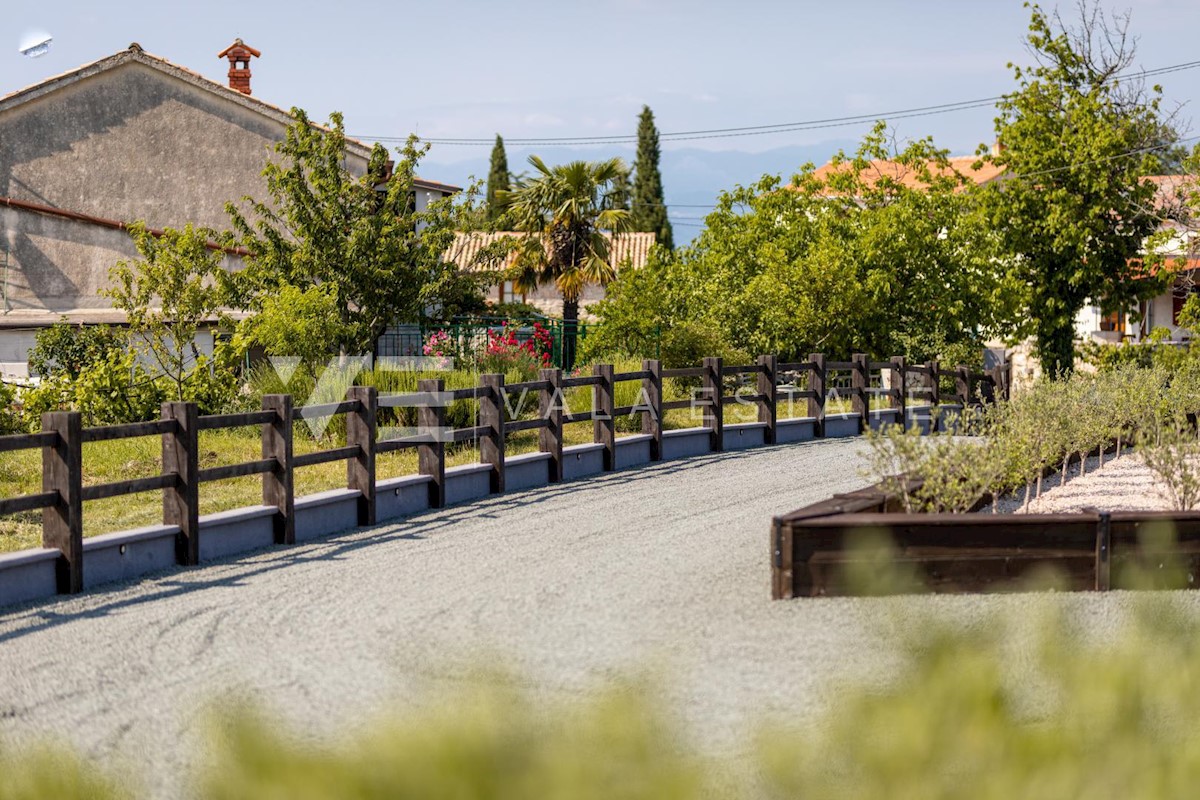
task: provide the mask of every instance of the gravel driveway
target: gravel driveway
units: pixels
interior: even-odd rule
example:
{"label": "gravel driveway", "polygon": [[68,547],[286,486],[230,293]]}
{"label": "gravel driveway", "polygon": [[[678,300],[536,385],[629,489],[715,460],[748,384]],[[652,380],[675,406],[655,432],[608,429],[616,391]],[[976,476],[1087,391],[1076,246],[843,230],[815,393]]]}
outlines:
{"label": "gravel driveway", "polygon": [[108,764],[126,764],[149,780],[153,795],[176,796],[184,789],[210,704],[233,693],[249,695],[314,736],[352,724],[387,699],[403,705],[429,689],[451,689],[483,663],[502,662],[542,694],[580,693],[615,675],[650,669],[662,677],[665,695],[686,720],[695,739],[719,751],[734,747],[751,722],[772,715],[801,723],[828,700],[837,681],[852,677],[883,679],[895,662],[883,634],[897,622],[888,610],[895,602],[968,621],[1020,599],[940,597],[772,602],[769,598],[768,526],[771,516],[861,485],[858,440],[827,440],[697,458],[496,498],[307,545],[262,553],[63,601],[0,614],[0,738],[62,738]]}

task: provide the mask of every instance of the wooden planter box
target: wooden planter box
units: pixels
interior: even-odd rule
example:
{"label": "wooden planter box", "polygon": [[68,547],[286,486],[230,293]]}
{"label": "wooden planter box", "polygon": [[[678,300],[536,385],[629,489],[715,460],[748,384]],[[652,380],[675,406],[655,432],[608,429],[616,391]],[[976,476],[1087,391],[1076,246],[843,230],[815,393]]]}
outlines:
{"label": "wooden planter box", "polygon": [[[867,593],[920,591],[950,593],[1016,590],[1029,586],[1033,575],[1051,570],[1060,589],[1101,591],[1123,586],[1137,570],[1138,586],[1193,587],[1200,578],[1200,512],[1091,512],[1068,514],[903,514],[899,500],[874,486],[817,503],[772,520],[772,599],[857,594],[864,590],[855,578],[890,569],[905,580],[867,588]],[[880,550],[863,544],[886,537],[891,542],[890,565],[880,564]]]}

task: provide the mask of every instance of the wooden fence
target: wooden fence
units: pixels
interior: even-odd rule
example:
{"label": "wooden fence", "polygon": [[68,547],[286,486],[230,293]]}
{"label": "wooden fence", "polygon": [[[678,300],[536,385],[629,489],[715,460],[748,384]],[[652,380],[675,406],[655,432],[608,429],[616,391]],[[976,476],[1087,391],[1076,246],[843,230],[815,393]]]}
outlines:
{"label": "wooden fence", "polygon": [[[596,365],[590,376],[565,376],[560,369],[542,369],[538,380],[506,385],[503,374],[482,375],[478,386],[446,391],[442,379],[420,381],[416,393],[380,396],[374,387],[352,387],[344,401],[295,408],[289,395],[266,395],[260,411],[200,416],[194,403],[165,402],[160,421],[83,428],[79,412],[46,413],[40,433],[0,437],[0,453],[32,448],[42,451],[42,492],[0,501],[0,515],[42,510],[43,547],[58,550],[57,587],[60,593],[79,592],[83,586],[83,502],[149,491],[162,492],[164,525],[177,526],[176,562],[184,566],[198,563],[200,551],[200,486],[208,482],[261,474],[263,505],[273,508],[274,542],[285,545],[295,541],[294,473],[297,468],[341,460],[347,463],[347,488],[358,493],[358,525],[376,522],[376,455],[404,448],[417,450],[419,474],[428,476],[430,508],[445,505],[446,444],[478,441],[480,462],[488,466],[491,493],[505,490],[505,443],[508,434],[537,429],[540,451],[548,454],[549,483],[563,480],[563,429],[566,424],[591,422],[595,441],[602,448],[604,470],[616,469],[616,417],[640,413],[643,433],[649,437],[651,461],[662,459],[663,413],[680,408],[700,409],[713,452],[723,449],[724,409],[731,403],[754,404],[765,444],[775,444],[780,398],[805,400],[817,436],[824,435],[826,400],[841,393],[828,388],[832,373],[850,373],[849,399],[860,433],[870,425],[870,396],[882,394],[905,421],[909,394],[923,394],[934,408],[943,400],[939,383],[948,376],[954,380],[953,399],[962,406],[1008,393],[1009,373],[1004,365],[983,375],[961,366],[946,370],[935,363],[908,365],[902,357],[876,363],[859,354],[847,362],[827,361],[820,353],[801,363],[779,363],[775,356],[763,355],[752,365],[726,366],[720,358],[705,358],[699,368],[663,369],[659,360],[644,360],[641,370],[616,374],[612,365]],[[161,474],[96,485],[83,486],[83,443],[146,436],[162,437]],[[248,462],[200,469],[200,431],[254,426],[261,426],[262,458]],[[300,455],[293,453],[293,422],[336,415],[346,416],[346,445]],[[380,408],[416,408],[417,434],[382,440],[377,437]],[[467,400],[478,402],[477,426],[445,429],[445,409],[449,402]],[[507,419],[507,396],[514,391],[538,393],[538,416],[531,419]],[[563,406],[562,391],[574,387],[592,387],[592,410],[573,414]],[[674,378],[700,382],[691,400],[663,401],[663,380]],[[641,405],[615,407],[615,385],[629,380],[641,384]],[[726,395],[726,381],[746,382],[753,378],[753,393]],[[872,372],[890,373],[890,388],[872,387]],[[802,375],[807,388],[797,388]]]}

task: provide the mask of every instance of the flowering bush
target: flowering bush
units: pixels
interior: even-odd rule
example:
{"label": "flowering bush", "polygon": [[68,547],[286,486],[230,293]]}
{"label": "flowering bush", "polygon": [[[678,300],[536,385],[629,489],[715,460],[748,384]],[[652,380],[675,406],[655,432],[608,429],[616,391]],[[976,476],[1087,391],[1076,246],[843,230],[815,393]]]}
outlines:
{"label": "flowering bush", "polygon": [[484,372],[508,373],[514,371],[519,372],[528,379],[535,377],[539,369],[550,365],[553,339],[549,331],[539,323],[534,323],[532,335],[522,341],[518,337],[516,328],[505,323],[499,330],[488,330],[487,334],[488,342],[479,368]]}
{"label": "flowering bush", "polygon": [[436,357],[453,357],[456,353],[456,345],[448,332],[444,330],[439,330],[431,334],[423,346],[422,351],[424,355]]}

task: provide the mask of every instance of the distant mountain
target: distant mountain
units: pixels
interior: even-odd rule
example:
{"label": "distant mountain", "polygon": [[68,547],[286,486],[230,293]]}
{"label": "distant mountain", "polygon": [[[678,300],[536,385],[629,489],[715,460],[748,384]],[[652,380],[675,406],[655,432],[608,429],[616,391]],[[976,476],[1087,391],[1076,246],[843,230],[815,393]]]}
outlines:
{"label": "distant mountain", "polygon": [[[704,217],[715,203],[720,191],[755,182],[764,174],[781,175],[786,182],[805,162],[824,163],[839,149],[852,150],[856,144],[852,141],[834,141],[821,144],[780,148],[759,152],[702,150],[697,148],[671,148],[669,142],[664,148],[661,164],[664,188],[677,244],[687,244],[701,231]],[[489,148],[468,152],[461,148],[435,147],[421,164],[420,174],[428,179],[465,186],[473,175],[485,180],[488,169]],[[536,153],[552,164],[581,159],[594,160],[616,156],[632,163],[635,153],[633,146],[620,146],[609,148],[532,148],[510,147],[507,151],[510,167],[518,172],[526,169],[528,155]]]}

